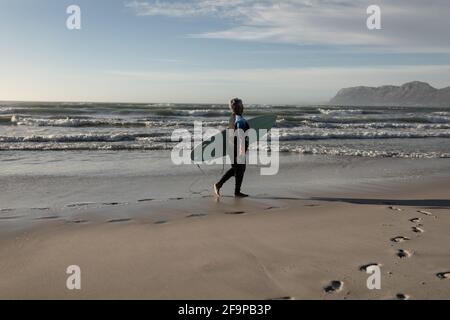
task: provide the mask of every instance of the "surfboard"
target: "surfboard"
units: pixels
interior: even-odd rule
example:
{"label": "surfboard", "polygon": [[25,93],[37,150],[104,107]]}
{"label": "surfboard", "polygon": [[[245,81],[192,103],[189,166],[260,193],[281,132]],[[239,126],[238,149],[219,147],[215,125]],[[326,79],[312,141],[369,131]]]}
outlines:
{"label": "surfboard", "polygon": [[[226,143],[227,129],[226,129],[206,140],[194,147],[194,148],[191,152],[191,160],[196,162],[207,161],[222,157],[226,155]],[[246,119],[251,129],[255,129],[256,131],[258,142],[261,138],[259,130],[264,129],[268,131],[275,125],[277,115],[263,115],[250,119]],[[223,143],[223,148],[222,153],[217,155],[213,152],[210,154],[204,154],[204,150],[219,137],[221,136]]]}

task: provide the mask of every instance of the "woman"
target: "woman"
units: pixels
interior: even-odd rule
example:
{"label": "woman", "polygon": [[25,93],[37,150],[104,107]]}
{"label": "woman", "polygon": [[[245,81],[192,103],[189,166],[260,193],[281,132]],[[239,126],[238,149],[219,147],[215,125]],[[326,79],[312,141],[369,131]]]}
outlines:
{"label": "woman", "polygon": [[232,113],[229,123],[229,129],[233,129],[235,132],[240,129],[237,135],[235,133],[231,139],[233,147],[233,154],[231,167],[223,176],[218,183],[214,184],[214,192],[219,198],[220,194],[220,190],[225,182],[233,176],[235,177],[235,196],[240,198],[249,196],[241,192],[241,187],[246,167],[245,159],[245,155],[248,148],[248,141],[243,141],[244,137],[240,136],[241,133],[247,131],[249,127],[248,123],[242,115],[244,110],[242,100],[235,98],[230,101],[230,109]]}

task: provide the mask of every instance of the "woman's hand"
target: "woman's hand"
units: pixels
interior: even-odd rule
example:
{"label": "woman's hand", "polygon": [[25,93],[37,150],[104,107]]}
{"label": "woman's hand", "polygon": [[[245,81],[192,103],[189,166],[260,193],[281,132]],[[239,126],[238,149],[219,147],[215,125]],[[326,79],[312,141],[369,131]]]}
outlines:
{"label": "woman's hand", "polygon": [[245,154],[245,143],[241,143],[240,145],[239,152],[239,156],[244,156]]}

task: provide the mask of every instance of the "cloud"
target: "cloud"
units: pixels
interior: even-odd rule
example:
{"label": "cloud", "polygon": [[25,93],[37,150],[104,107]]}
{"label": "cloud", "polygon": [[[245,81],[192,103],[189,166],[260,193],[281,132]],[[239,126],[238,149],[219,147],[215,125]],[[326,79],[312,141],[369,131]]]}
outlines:
{"label": "cloud", "polygon": [[214,15],[224,17],[237,17],[243,15],[238,12],[245,8],[251,8],[258,2],[251,0],[220,0],[180,1],[134,1],[126,3],[126,7],[132,8],[139,16],[168,16],[172,17],[195,16],[199,16]]}
{"label": "cloud", "polygon": [[[268,0],[259,1],[249,0],[191,0],[183,1],[135,1],[125,4],[139,16],[165,16],[177,18],[186,17],[203,17],[210,16],[227,21],[232,26],[222,30],[206,30],[201,33],[187,35],[191,37],[200,38],[283,43],[305,45],[323,45],[364,47],[379,51],[450,52],[450,36],[447,31],[450,27],[450,0],[376,0],[286,0],[282,1]],[[366,10],[368,6],[375,3],[381,7],[382,30],[368,30],[366,26],[367,15]]]}

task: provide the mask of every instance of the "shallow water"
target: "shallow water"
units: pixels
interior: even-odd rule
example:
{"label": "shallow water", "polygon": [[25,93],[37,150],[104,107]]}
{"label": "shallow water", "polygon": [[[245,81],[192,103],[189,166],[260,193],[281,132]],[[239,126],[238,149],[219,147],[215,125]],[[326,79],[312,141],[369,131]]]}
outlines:
{"label": "shallow water", "polygon": [[[81,210],[118,207],[127,211],[135,205],[153,201],[165,202],[175,199],[192,199],[211,196],[211,185],[218,180],[222,173],[222,165],[205,166],[184,165],[176,166],[170,162],[170,151],[130,151],[126,152],[102,151],[94,152],[88,151],[40,152],[3,151],[2,156],[0,176],[0,223],[12,223],[11,217],[19,217],[32,218],[56,215],[60,217],[69,216]],[[377,158],[307,155],[281,153],[279,173],[272,176],[260,175],[260,166],[249,165],[244,179],[244,190],[257,198],[272,196],[293,196],[297,197],[322,196],[345,190],[372,192],[379,186],[383,186],[389,183],[403,182],[409,179],[441,179],[449,176],[450,168],[450,159],[417,159]],[[223,187],[223,193],[231,196],[234,182],[233,178]]]}

